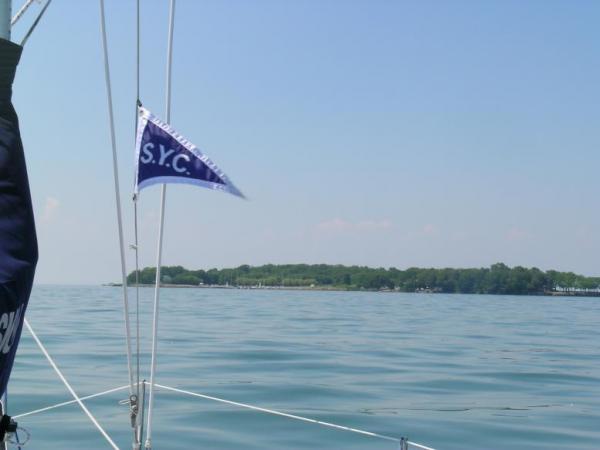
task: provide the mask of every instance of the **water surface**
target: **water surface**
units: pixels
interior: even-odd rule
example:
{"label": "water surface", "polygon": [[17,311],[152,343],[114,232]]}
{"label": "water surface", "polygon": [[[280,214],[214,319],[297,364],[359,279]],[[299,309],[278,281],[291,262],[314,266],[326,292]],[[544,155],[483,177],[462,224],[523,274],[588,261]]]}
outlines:
{"label": "water surface", "polygon": [[[158,383],[394,436],[401,436],[440,449],[600,449],[600,354],[597,329],[600,322],[600,300],[592,298],[566,298],[422,294],[195,289],[164,289],[161,296]],[[127,384],[121,288],[35,286],[27,318],[80,396]],[[157,391],[153,441],[155,449],[396,449],[391,443],[168,392]],[[24,331],[9,388],[9,411],[13,415],[71,399],[29,335]],[[32,433],[31,449],[111,448],[75,404],[21,419],[20,424]],[[85,402],[121,448],[131,448],[127,408],[118,403],[128,395],[125,390]],[[142,377],[149,377],[152,289],[141,289]]]}

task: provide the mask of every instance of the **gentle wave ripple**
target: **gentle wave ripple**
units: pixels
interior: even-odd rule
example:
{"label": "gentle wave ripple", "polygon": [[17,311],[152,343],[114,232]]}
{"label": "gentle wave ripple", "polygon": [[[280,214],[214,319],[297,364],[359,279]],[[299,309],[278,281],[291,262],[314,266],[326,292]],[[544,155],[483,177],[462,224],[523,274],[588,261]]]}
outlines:
{"label": "gentle wave ripple", "polygon": [[[597,299],[532,297],[196,289],[164,289],[161,296],[158,383],[394,436],[401,436],[440,449],[600,449],[600,356],[597,327],[600,320],[600,303]],[[120,288],[36,286],[27,312],[30,322],[80,396],[87,395],[127,383],[121,292]],[[153,442],[156,449],[396,449],[391,443],[163,391],[157,392]],[[9,388],[9,412],[17,414],[71,399],[25,330]],[[110,448],[76,405],[23,418],[19,423],[32,433],[31,449]],[[128,395],[124,391],[85,402],[121,448],[131,448],[127,408],[117,403]],[[144,377],[149,378],[149,365],[152,289],[141,289],[142,365]]]}

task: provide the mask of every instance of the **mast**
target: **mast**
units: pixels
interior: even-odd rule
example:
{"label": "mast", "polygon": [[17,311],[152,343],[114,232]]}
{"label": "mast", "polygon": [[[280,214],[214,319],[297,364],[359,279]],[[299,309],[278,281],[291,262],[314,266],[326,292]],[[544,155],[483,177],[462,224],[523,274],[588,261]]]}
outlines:
{"label": "mast", "polygon": [[12,9],[11,0],[0,0],[0,38],[10,40],[10,35],[11,19]]}

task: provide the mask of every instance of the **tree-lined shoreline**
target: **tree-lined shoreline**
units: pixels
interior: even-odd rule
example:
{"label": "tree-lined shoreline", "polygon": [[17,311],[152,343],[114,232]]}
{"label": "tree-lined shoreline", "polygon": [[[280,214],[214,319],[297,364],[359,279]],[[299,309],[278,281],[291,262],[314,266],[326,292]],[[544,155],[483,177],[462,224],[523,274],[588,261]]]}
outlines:
{"label": "tree-lined shoreline", "polygon": [[[411,268],[404,270],[393,268],[373,268],[362,266],[352,266],[317,264],[296,264],[251,266],[245,265],[233,268],[202,270],[190,270],[180,266],[165,266],[161,268],[161,284],[175,286],[229,287],[252,288],[283,288],[337,290],[358,290],[479,294],[534,295],[600,295],[600,277],[588,277],[568,272],[560,272],[553,270],[543,271],[537,268],[509,267],[502,263],[498,263],[486,268],[469,268],[465,269],[447,268]],[[154,285],[156,272],[155,268],[147,267],[139,272],[139,285]],[[133,286],[136,282],[136,275],[133,271],[128,277],[128,283]]]}

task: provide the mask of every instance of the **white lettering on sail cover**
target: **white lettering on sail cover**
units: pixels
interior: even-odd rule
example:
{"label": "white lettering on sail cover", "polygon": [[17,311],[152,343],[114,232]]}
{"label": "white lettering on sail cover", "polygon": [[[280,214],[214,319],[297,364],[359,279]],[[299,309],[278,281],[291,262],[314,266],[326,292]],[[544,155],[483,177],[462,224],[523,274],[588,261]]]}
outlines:
{"label": "white lettering on sail cover", "polygon": [[0,349],[3,354],[6,354],[10,351],[15,339],[20,323],[20,321],[24,305],[21,305],[17,310],[9,313],[4,313],[0,318]]}

